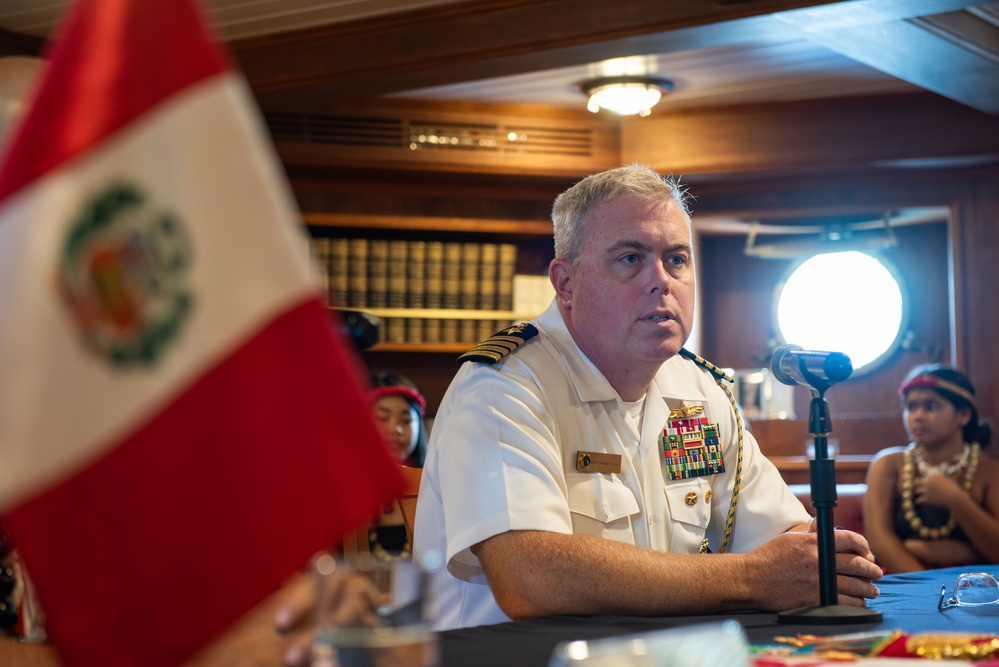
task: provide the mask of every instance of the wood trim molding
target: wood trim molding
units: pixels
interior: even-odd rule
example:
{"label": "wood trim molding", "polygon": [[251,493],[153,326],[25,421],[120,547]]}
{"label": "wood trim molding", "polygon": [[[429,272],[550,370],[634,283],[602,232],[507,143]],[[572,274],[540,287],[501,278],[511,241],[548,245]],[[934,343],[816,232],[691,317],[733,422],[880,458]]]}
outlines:
{"label": "wood trim molding", "polygon": [[522,236],[538,236],[546,239],[552,236],[553,230],[551,221],[482,219],[443,217],[373,215],[359,215],[344,213],[303,213],[303,220],[306,225],[317,227],[332,227],[343,229],[410,231],[424,232],[446,230],[451,233],[471,233]]}

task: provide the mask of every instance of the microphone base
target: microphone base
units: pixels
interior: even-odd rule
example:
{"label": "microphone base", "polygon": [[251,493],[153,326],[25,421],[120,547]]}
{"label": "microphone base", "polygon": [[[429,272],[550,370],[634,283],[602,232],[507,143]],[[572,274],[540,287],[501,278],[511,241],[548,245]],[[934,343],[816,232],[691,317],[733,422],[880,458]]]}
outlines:
{"label": "microphone base", "polygon": [[779,623],[788,624],[811,625],[838,625],[872,623],[881,623],[883,619],[881,612],[865,607],[858,607],[836,604],[838,605],[817,605],[779,612],[777,618]]}

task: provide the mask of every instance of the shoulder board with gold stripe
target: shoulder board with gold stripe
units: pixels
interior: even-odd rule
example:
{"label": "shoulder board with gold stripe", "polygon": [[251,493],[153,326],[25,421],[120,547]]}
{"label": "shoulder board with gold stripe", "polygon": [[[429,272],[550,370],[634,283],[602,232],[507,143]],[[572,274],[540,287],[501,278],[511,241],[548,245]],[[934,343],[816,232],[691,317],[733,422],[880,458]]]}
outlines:
{"label": "shoulder board with gold stripe", "polygon": [[723,380],[732,383],[735,379],[710,362],[682,347],[679,352],[681,356],[685,357],[706,370],[719,380]]}
{"label": "shoulder board with gold stripe", "polygon": [[531,338],[538,334],[538,330],[534,325],[524,322],[511,326],[498,332],[461,355],[457,360],[458,365],[468,361],[479,362],[491,364],[498,362],[504,357],[518,348]]}

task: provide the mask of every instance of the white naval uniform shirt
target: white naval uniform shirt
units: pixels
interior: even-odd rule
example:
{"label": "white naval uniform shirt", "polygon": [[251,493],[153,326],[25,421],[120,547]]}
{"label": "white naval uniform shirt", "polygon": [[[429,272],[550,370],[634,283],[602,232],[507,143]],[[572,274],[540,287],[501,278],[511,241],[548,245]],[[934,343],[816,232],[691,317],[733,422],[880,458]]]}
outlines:
{"label": "white naval uniform shirt", "polygon": [[[436,575],[436,628],[448,629],[509,621],[496,603],[472,546],[509,530],[532,530],[593,535],[661,551],[696,554],[706,536],[713,551],[720,549],[737,465],[737,428],[730,402],[709,373],[678,355],[665,363],[648,390],[640,435],[626,417],[627,409],[615,390],[574,343],[554,302],[535,322],[540,333],[496,364],[464,363],[455,376],[438,410],[428,448],[416,514],[414,556],[418,559],[431,550],[443,554],[446,566]],[[746,431],[744,441],[743,480],[730,551],[749,551],[810,517],[788,488],[773,465],[761,454],[754,438]],[[672,481],[663,470],[660,438],[671,407],[702,405],[709,422],[719,423],[725,473]],[[621,474],[576,471],[577,451],[621,454]]]}

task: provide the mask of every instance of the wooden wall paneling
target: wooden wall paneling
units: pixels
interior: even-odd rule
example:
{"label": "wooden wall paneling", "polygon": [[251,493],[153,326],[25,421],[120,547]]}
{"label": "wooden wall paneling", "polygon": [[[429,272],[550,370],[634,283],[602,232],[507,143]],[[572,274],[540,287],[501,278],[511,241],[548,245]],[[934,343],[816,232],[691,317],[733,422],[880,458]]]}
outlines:
{"label": "wooden wall paneling", "polygon": [[959,208],[958,214],[961,222],[960,251],[955,255],[963,264],[963,270],[955,273],[958,279],[959,302],[964,310],[958,321],[960,337],[965,346],[958,358],[959,364],[969,372],[976,385],[979,411],[995,424],[999,423],[999,389],[996,384],[999,373],[999,355],[996,350],[999,339],[999,310],[996,306],[996,290],[999,285],[999,178],[977,182]]}
{"label": "wooden wall paneling", "polygon": [[[497,183],[498,176],[480,177],[480,182],[472,183],[451,175],[437,176],[432,181],[412,180],[398,174],[389,174],[364,180],[350,179],[335,172],[324,177],[303,179],[292,176],[291,184],[300,208],[305,214],[317,216],[317,224],[323,224],[323,215],[337,216],[346,223],[351,216],[370,218],[379,225],[378,219],[392,218],[413,219],[413,227],[425,225],[424,220],[481,220],[484,226],[495,220],[524,221],[523,236],[536,235],[538,225],[549,224],[552,200],[570,180],[556,181],[549,186]],[[435,227],[441,231],[447,231],[448,227],[442,224]]]}
{"label": "wooden wall paneling", "polygon": [[775,287],[787,271],[788,262],[781,261],[765,262],[746,258],[743,253],[745,235],[712,235],[702,234],[700,242],[700,253],[697,258],[700,264],[700,311],[701,353],[713,362],[724,367],[742,369],[763,367],[770,361],[758,355],[767,353],[774,334],[770,325],[772,314],[772,297]]}
{"label": "wooden wall paneling", "polygon": [[675,174],[748,174],[772,171],[788,173],[807,171],[822,173],[862,170],[917,161],[928,163],[957,158],[996,159],[999,154],[999,119],[939,97],[920,94],[846,100],[813,100],[802,102],[669,112],[668,106],[646,119],[621,119],[621,157],[627,161],[638,161]]}

